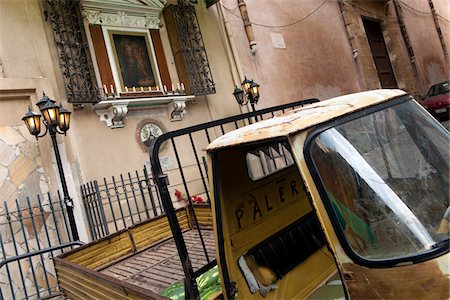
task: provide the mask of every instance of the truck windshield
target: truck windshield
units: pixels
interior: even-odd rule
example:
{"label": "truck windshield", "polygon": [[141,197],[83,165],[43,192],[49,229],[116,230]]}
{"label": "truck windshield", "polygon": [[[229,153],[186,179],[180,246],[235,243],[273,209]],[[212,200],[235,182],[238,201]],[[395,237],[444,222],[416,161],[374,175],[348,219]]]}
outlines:
{"label": "truck windshield", "polygon": [[412,100],[410,100],[335,126],[320,133],[312,141],[309,148],[309,154],[315,168],[312,172],[317,173],[325,195],[330,205],[337,230],[342,230],[349,245],[358,255],[370,260],[392,259],[415,255],[436,247],[444,240],[448,239],[449,191],[449,133],[443,128]]}

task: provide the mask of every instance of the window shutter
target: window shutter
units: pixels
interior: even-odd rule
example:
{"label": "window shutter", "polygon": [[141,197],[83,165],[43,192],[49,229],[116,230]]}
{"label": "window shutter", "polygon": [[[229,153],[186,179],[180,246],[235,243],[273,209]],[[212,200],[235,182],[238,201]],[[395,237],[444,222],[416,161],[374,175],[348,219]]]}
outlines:
{"label": "window shutter", "polygon": [[104,40],[102,29],[100,25],[90,25],[90,30],[92,41],[94,48],[96,59],[100,74],[102,84],[108,86],[108,90],[111,85],[114,85],[114,81],[113,77],[110,63],[107,52],[106,46]]}
{"label": "window shutter", "polygon": [[161,78],[162,83],[167,86],[171,86],[171,80],[170,78],[166,60],[164,53],[160,36],[159,31],[160,30],[150,30],[150,33],[155,53],[156,59],[158,66]]}
{"label": "window shutter", "polygon": [[59,62],[63,74],[67,99],[69,103],[79,104],[88,103],[96,103],[100,101],[100,96],[90,55],[89,48],[86,37],[80,7],[80,0],[45,0],[45,8],[44,13],[46,18],[50,21],[53,31],[55,41],[59,56]]}
{"label": "window shutter", "polygon": [[215,93],[215,85],[213,81],[211,72],[208,61],[207,56],[194,7],[189,5],[169,5],[164,12],[164,16],[171,46],[179,78],[181,82],[185,83],[188,94],[203,95]]}

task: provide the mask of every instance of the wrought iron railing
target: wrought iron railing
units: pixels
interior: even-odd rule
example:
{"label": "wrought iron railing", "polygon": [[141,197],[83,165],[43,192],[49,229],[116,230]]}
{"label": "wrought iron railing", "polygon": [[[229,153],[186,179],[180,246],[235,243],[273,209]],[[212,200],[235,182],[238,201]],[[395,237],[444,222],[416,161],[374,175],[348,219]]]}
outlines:
{"label": "wrought iron railing", "polygon": [[[196,287],[195,278],[212,265],[211,263],[197,270],[193,270],[181,230],[175,213],[172,199],[173,189],[171,183],[178,182],[177,178],[181,178],[178,192],[185,197],[190,210],[193,216],[193,220],[199,232],[199,241],[203,246],[205,258],[208,258],[203,237],[192,206],[199,194],[204,202],[210,202],[210,195],[207,168],[203,158],[207,155],[204,150],[211,141],[227,132],[238,128],[255,121],[263,120],[296,108],[319,101],[318,99],[308,99],[244,114],[213,121],[167,133],[157,138],[150,154],[153,177],[157,184],[162,203],[171,227],[172,232],[180,257],[185,275],[187,298],[195,298],[199,295]],[[177,163],[173,170],[163,172],[160,161],[160,148],[164,143],[168,143]],[[230,288],[230,283],[224,279],[225,288]],[[227,295],[231,295],[232,291],[227,291]]]}
{"label": "wrought iron railing", "polygon": [[89,227],[91,231],[91,236],[95,240],[133,225],[136,223],[156,217],[163,213],[160,198],[157,189],[148,173],[147,169],[144,167],[142,171],[128,172],[126,175],[120,174],[119,177],[112,176],[110,180],[104,178],[100,183],[96,180],[91,181],[81,185],[81,190],[82,198],[86,211]]}
{"label": "wrought iron railing", "polygon": [[81,0],[43,0],[45,18],[50,22],[54,34],[55,44],[58,51],[60,67],[62,72],[68,102],[76,104],[92,103],[96,103],[100,101],[100,94],[96,84],[94,69],[84,28],[83,20],[81,13],[80,4]]}
{"label": "wrought iron railing", "polygon": [[1,208],[0,219],[0,248],[1,252],[0,271],[0,293],[0,299],[36,299],[50,296],[60,293],[53,264],[52,258],[66,249],[71,249],[81,242],[73,242],[69,232],[71,232],[65,205],[58,192],[57,199],[52,199],[49,193],[43,197],[38,196],[32,199],[28,198],[22,201],[17,200],[9,203],[5,202]]}
{"label": "wrought iron railing", "polygon": [[[156,140],[151,153],[152,177],[148,173],[145,167],[142,172],[122,174],[109,180],[103,177],[102,184],[95,180],[81,185],[81,191],[93,239],[98,239],[140,222],[163,214],[167,215],[185,273],[188,290],[193,287],[195,278],[203,272],[217,263],[209,259],[202,233],[192,206],[194,202],[210,203],[209,176],[204,149],[211,141],[227,132],[257,121],[266,119],[304,105],[317,102],[317,99],[309,99],[218,120],[167,133],[161,136]],[[197,269],[193,270],[173,206],[188,205],[192,216],[195,227],[199,233],[199,243],[204,250],[205,257],[208,264]],[[160,158],[160,150],[163,143],[169,144],[164,149],[164,154],[177,162],[163,173]],[[191,290],[188,295],[193,295]]]}

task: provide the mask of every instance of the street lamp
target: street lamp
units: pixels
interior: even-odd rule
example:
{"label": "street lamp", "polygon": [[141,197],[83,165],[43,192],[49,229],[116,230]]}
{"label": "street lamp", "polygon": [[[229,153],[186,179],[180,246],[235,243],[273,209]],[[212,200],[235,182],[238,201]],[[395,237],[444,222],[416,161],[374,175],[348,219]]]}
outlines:
{"label": "street lamp", "polygon": [[245,77],[243,82],[241,84],[241,88],[235,86],[235,89],[233,93],[234,96],[239,105],[245,105],[248,103],[250,103],[253,111],[255,111],[255,105],[258,101],[260,96],[259,87],[261,86],[252,80],[250,80]]}
{"label": "street lamp", "polygon": [[[64,200],[66,207],[73,240],[79,240],[79,238],[73,213],[73,202],[69,195],[62,165],[61,158],[56,138],[56,134],[63,134],[65,135],[70,125],[70,116],[71,112],[55,104],[55,101],[47,97],[44,92],[42,99],[38,102],[36,104],[40,110],[41,114],[32,111],[30,106],[29,110],[22,119],[25,123],[30,133],[36,137],[36,139],[45,136],[49,132],[52,141],[63,192]],[[45,126],[45,132],[41,135],[39,135],[41,130],[41,124],[40,119],[42,115],[44,118],[43,123]]]}

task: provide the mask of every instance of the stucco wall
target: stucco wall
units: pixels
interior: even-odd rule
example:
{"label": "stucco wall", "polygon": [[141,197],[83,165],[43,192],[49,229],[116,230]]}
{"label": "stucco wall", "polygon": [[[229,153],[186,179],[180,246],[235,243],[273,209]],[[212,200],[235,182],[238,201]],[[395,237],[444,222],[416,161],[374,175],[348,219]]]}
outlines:
{"label": "stucco wall", "polygon": [[[323,99],[330,97],[360,90],[355,65],[353,61],[352,54],[343,26],[338,5],[335,1],[328,1],[322,5],[323,0],[303,1],[266,1],[246,0],[249,18],[252,23],[257,47],[255,55],[250,54],[249,46],[244,27],[236,0],[223,0],[221,2],[230,25],[238,51],[244,74],[253,79],[261,85],[261,97],[257,107],[267,107],[312,97]],[[286,48],[275,48],[272,42],[272,34],[281,34],[284,39]]]}
{"label": "stucco wall", "polygon": [[[221,3],[232,32],[232,38],[236,46],[243,73],[261,84],[261,100],[257,107],[264,107],[309,97],[317,97],[321,99],[336,95],[362,90],[376,89],[381,87],[363,23],[363,18],[380,22],[384,39],[398,87],[414,94],[424,94],[431,84],[448,78],[448,62],[444,58],[442,49],[430,10],[428,1],[410,0],[399,1],[401,10],[397,13],[393,1],[345,1],[340,5],[334,2],[312,1],[305,2],[287,1],[245,1],[257,44],[255,56],[251,54],[241,15],[236,0],[223,0]],[[445,19],[449,9],[448,4],[445,0],[434,0],[445,42],[449,39],[447,23]],[[410,44],[415,54],[414,64],[410,58],[405,40],[400,29],[399,16],[403,17]],[[273,46],[271,38],[273,33],[281,34],[286,44],[286,49],[280,49]]]}
{"label": "stucco wall", "polygon": [[[29,105],[34,111],[38,110],[34,104],[41,98],[43,91],[52,98],[61,101],[61,85],[56,75],[52,53],[56,49],[48,43],[45,26],[39,0],[2,0],[0,4],[0,61],[2,66],[0,74],[0,117],[2,129],[19,133],[27,140],[22,148],[21,143],[12,146],[17,148],[15,154],[17,159],[23,158],[22,153],[34,153],[31,160],[22,160],[26,163],[19,166],[19,172],[23,172],[23,182],[17,183],[18,192],[8,196],[8,201],[16,197],[23,202],[27,195],[35,199],[35,195],[50,192],[53,198],[57,198],[56,192],[60,186],[59,178],[54,161],[53,151],[49,137],[44,137],[37,142],[26,131],[21,118],[27,111]],[[59,136],[58,138],[70,195],[75,199],[75,214],[77,219],[82,220],[83,218],[77,195],[78,188],[75,183],[78,175],[71,172],[76,169],[76,156],[64,149],[71,148],[68,141],[71,137],[69,133],[68,137]],[[84,227],[79,227],[81,239],[87,240],[87,233]],[[10,173],[5,181],[0,183],[0,186],[5,184],[13,178]],[[35,164],[37,165],[32,171],[28,170]],[[28,152],[24,152],[26,148]]]}
{"label": "stucco wall", "polygon": [[[239,113],[239,109],[232,95],[233,86],[227,65],[223,63],[226,59],[221,38],[217,33],[218,29],[217,19],[214,15],[214,11],[206,10],[204,3],[200,3],[196,6],[198,18],[214,81],[216,85],[216,93],[211,95],[196,97],[195,101],[189,102],[186,108],[186,114],[181,121],[170,122],[170,113],[173,105],[155,108],[146,107],[138,108],[130,108],[124,119],[124,128],[111,129],[99,120],[99,116],[89,107],[73,111],[73,124],[70,134],[75,137],[74,147],[79,162],[83,180],[90,180],[99,179],[142,168],[149,159],[148,153],[141,151],[136,134],[137,126],[142,120],[150,119],[162,124],[166,131],[170,131]],[[169,72],[173,81],[177,82],[178,78],[170,48],[166,29],[163,21],[160,33],[169,68]],[[168,156],[172,166],[168,169],[177,167],[175,158],[170,152]],[[161,153],[161,156],[166,156],[166,153]]]}
{"label": "stucco wall", "polygon": [[[415,55],[417,67],[419,72],[422,95],[426,92],[431,85],[442,81],[449,77],[448,66],[445,60],[442,49],[428,2],[421,0],[403,0],[401,4],[405,19],[405,23]],[[448,1],[434,0],[433,2],[441,6],[445,2],[449,5]]]}
{"label": "stucco wall", "polygon": [[[447,52],[449,52],[450,50],[450,4],[448,1],[444,0],[434,0],[433,2],[435,9],[435,10],[438,15],[438,22],[441,29],[444,41],[446,46]],[[450,69],[448,57],[447,62],[447,69]]]}
{"label": "stucco wall", "polygon": [[[100,180],[142,168],[149,160],[148,153],[141,149],[136,132],[139,122],[149,119],[154,120],[163,126],[166,131],[174,130],[239,113],[240,110],[232,95],[233,85],[227,60],[219,27],[217,12],[214,8],[206,9],[205,3],[201,2],[196,5],[197,15],[216,87],[216,94],[199,97],[188,103],[186,109],[187,113],[181,121],[171,123],[170,118],[171,106],[131,108],[124,119],[125,127],[113,130],[108,128],[89,104],[77,109],[66,102],[63,77],[59,65],[59,59],[50,22],[45,22],[40,1],[36,0],[2,0],[0,4],[0,92],[14,90],[19,96],[12,97],[8,91],[8,104],[2,102],[3,109],[0,111],[1,125],[16,131],[24,128],[21,119],[30,104],[36,112],[34,104],[40,99],[43,91],[53,99],[63,103],[64,107],[72,111],[71,127],[66,137],[58,137],[65,173],[71,196],[75,199],[76,206],[75,210],[76,218],[82,221],[79,184],[91,180]],[[51,192],[55,193],[59,186],[59,178],[54,164],[53,151],[49,137],[45,137],[36,142],[31,143],[34,138],[30,136],[31,145],[38,151],[37,157],[41,157],[43,174]],[[179,82],[163,18],[162,18],[160,33],[170,75],[173,82]],[[177,168],[176,159],[172,147],[167,147],[161,153],[161,157],[169,157],[166,171]],[[38,188],[28,192],[33,194],[46,193],[45,189]],[[186,150],[182,146],[178,149],[180,156],[187,156]],[[81,237],[86,240],[86,232],[82,230]],[[207,142],[201,141],[201,148]],[[212,139],[215,132],[210,132]],[[180,181],[175,178],[174,184]],[[189,160],[184,161],[189,164]]]}

